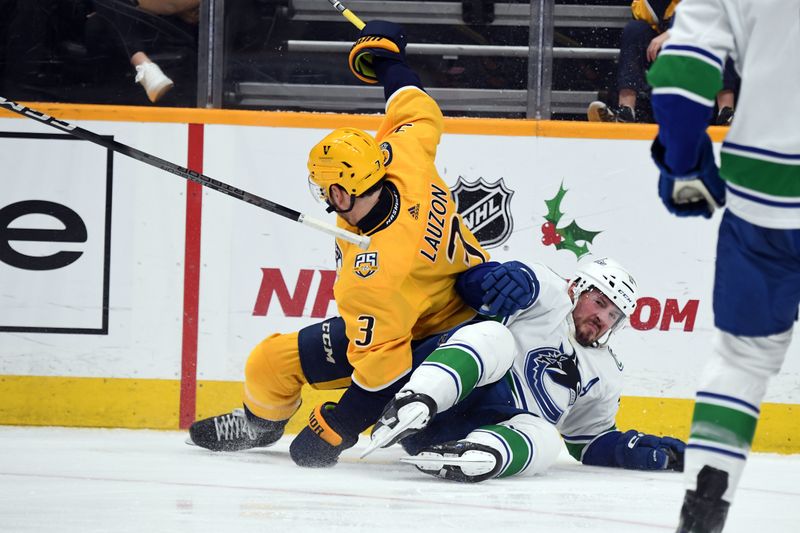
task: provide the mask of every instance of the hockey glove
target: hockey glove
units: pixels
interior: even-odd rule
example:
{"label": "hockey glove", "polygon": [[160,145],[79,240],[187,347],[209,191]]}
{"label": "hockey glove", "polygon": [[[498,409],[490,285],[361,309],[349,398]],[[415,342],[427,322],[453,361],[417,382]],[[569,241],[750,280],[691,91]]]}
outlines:
{"label": "hockey glove", "polygon": [[686,444],[681,440],[670,437],[662,437],[641,433],[634,430],[629,430],[619,436],[615,448],[615,457],[617,465],[623,468],[645,470],[670,470],[683,471]]}
{"label": "hockey glove", "polygon": [[679,217],[694,216],[702,216],[709,218],[715,209],[725,205],[725,182],[720,178],[718,169],[715,162],[711,140],[705,133],[698,148],[698,162],[694,169],[685,175],[675,175],[668,167],[665,161],[665,147],[657,136],[651,147],[651,155],[660,172],[659,185],[659,196],[669,212]]}
{"label": "hockey glove", "polygon": [[335,465],[341,452],[353,446],[358,440],[357,435],[348,435],[341,429],[335,413],[336,404],[332,402],[325,402],[312,411],[309,418],[309,423],[295,438],[292,442],[289,449],[292,459],[298,466],[307,467],[329,467]]}
{"label": "hockey glove", "polygon": [[361,31],[359,39],[355,42],[350,51],[348,61],[350,69],[357,78],[365,83],[374,84],[379,82],[374,63],[376,57],[403,62],[405,58],[406,38],[405,32],[400,25],[387,21],[375,20],[367,23]]}
{"label": "hockey glove", "polygon": [[539,293],[539,283],[533,271],[526,265],[518,261],[509,261],[498,266],[485,275],[481,283],[481,288],[484,292],[480,313],[489,316],[508,316],[533,304]]}

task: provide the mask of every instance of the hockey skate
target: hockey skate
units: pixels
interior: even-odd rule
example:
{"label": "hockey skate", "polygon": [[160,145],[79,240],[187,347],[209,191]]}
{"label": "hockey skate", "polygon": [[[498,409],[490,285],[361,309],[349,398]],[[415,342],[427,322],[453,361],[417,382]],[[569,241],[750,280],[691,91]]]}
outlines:
{"label": "hockey skate", "polygon": [[699,471],[696,491],[687,490],[681,512],[677,533],[718,533],[722,531],[730,504],[721,498],[728,486],[728,473],[706,465]]}
{"label": "hockey skate", "polygon": [[380,417],[375,424],[371,433],[371,442],[360,457],[364,458],[378,448],[387,447],[425,428],[435,416],[437,412],[437,406],[434,400],[428,395],[409,391],[401,391],[388,403]]}
{"label": "hockey skate", "polygon": [[189,430],[189,439],[186,443],[193,444],[214,451],[239,451],[257,447],[265,447],[274,444],[282,436],[287,420],[275,422],[260,419],[256,420],[254,416],[248,416],[244,409],[236,409],[232,412],[198,421],[192,424]]}
{"label": "hockey skate", "polygon": [[495,477],[502,466],[502,458],[500,452],[488,446],[468,441],[454,441],[432,446],[423,450],[415,456],[403,457],[399,461],[415,465],[420,471],[443,479],[460,482],[474,483]]}

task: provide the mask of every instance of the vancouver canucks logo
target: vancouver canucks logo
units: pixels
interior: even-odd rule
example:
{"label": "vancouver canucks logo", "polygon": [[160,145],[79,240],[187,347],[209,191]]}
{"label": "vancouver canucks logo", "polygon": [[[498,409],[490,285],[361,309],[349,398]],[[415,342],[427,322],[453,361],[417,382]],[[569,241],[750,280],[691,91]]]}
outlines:
{"label": "vancouver canucks logo", "polygon": [[455,201],[457,210],[461,215],[464,221],[483,247],[488,248],[496,247],[507,241],[513,231],[513,221],[510,210],[510,201],[514,192],[506,187],[502,178],[494,182],[485,181],[482,177],[473,182],[468,182],[460,176],[452,190],[452,194]]}
{"label": "vancouver canucks logo", "polygon": [[524,371],[527,383],[543,416],[552,423],[556,424],[568,407],[574,404],[581,389],[581,380],[575,355],[566,355],[561,344],[558,348],[544,347],[529,351],[526,357]]}
{"label": "vancouver canucks logo", "polygon": [[547,246],[553,244],[557,250],[565,249],[574,253],[578,259],[590,252],[588,245],[601,232],[589,231],[579,226],[574,220],[568,225],[561,227],[557,227],[564,214],[560,209],[561,202],[567,192],[562,183],[556,196],[549,200],[545,201],[548,211],[544,217],[546,221],[542,226],[542,243]]}

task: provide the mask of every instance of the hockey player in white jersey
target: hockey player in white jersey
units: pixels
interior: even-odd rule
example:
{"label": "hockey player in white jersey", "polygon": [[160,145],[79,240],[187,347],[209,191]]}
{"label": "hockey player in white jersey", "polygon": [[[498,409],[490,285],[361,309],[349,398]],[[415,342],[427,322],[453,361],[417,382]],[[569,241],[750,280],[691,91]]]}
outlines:
{"label": "hockey player in white jersey", "polygon": [[416,465],[421,471],[450,480],[472,482],[498,477],[539,473],[550,467],[560,453],[562,435],[571,454],[585,464],[640,469],[682,469],[684,443],[677,439],[616,430],[615,419],[622,387],[622,364],[607,345],[610,336],[624,325],[636,304],[637,284],[627,271],[610,258],[587,262],[569,283],[541,264],[527,265],[514,261],[499,266],[490,262],[463,273],[458,284],[459,294],[472,306],[488,316],[506,316],[501,321],[483,321],[457,328],[413,373],[407,385],[392,400],[373,429],[371,446],[367,451],[399,441],[412,456],[403,460]]}
{"label": "hockey player in white jersey", "polygon": [[[670,38],[647,76],[653,90],[652,105],[660,129],[651,152],[660,171],[659,194],[669,211],[679,216],[696,215],[709,216],[715,205],[728,204],[719,228],[713,302],[716,331],[709,358],[699,384],[687,452],[684,478],[687,487],[678,532],[721,532],[749,452],[769,379],[779,372],[788,349],[800,299],[800,62],[796,58],[800,45],[800,0],[683,0],[679,5]],[[712,112],[714,95],[721,85],[722,67],[730,56],[742,78],[736,116],[721,149],[721,165],[718,169],[705,127]]]}

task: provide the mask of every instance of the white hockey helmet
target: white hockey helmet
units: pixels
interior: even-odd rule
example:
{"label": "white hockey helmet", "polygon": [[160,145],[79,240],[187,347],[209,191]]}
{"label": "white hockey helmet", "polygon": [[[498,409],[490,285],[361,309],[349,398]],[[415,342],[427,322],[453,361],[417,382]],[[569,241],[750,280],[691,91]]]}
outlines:
{"label": "white hockey helmet", "polygon": [[[577,302],[577,297],[585,291],[593,287],[601,292],[619,308],[628,319],[636,308],[638,287],[636,282],[629,272],[616,261],[609,258],[600,258],[580,264],[574,276],[575,287],[573,292],[574,298]],[[612,330],[619,328],[615,326]],[[624,321],[620,321],[619,326]]]}

